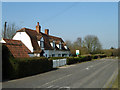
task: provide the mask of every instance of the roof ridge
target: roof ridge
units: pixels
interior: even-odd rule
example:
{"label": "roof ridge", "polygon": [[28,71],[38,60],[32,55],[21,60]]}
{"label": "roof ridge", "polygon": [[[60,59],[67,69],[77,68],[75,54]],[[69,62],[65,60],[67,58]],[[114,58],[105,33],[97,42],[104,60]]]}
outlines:
{"label": "roof ridge", "polygon": [[22,28],[16,31],[18,32],[22,30],[26,30],[37,31],[29,28],[24,28],[26,27]]}
{"label": "roof ridge", "polygon": [[39,33],[41,33],[48,36],[57,38],[62,39],[62,38],[55,36],[46,34],[42,32]]}

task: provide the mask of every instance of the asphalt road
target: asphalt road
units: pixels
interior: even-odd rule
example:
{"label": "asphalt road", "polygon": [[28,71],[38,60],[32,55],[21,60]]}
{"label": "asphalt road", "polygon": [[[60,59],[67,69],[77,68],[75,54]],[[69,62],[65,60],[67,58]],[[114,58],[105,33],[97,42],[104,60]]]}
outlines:
{"label": "asphalt road", "polygon": [[5,88],[106,88],[111,81],[117,74],[118,64],[118,60],[116,59],[103,59],[99,60],[96,60],[88,62],[80,63],[81,64],[76,64],[60,67],[59,69],[44,73],[33,76],[23,78],[14,80],[8,81],[2,83],[4,89]]}

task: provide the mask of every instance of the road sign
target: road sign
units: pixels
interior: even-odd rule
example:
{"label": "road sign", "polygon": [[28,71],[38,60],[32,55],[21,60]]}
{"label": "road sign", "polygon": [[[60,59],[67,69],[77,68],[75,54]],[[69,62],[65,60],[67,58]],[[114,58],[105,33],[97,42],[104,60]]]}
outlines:
{"label": "road sign", "polygon": [[79,55],[79,50],[76,50],[76,55]]}

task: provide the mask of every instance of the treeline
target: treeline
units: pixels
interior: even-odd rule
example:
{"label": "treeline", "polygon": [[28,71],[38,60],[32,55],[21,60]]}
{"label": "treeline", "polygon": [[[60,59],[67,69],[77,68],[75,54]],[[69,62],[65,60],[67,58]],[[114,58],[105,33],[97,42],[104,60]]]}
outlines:
{"label": "treeline", "polygon": [[79,52],[80,54],[78,55],[92,54],[106,54],[108,56],[118,56],[118,49],[117,49],[113,47],[112,47],[109,49],[104,49],[103,50],[102,45],[97,36],[93,35],[87,35],[87,37],[86,35],[84,39],[83,39],[80,37],[79,36],[75,42],[71,42],[70,40],[66,40],[66,43],[69,48],[71,52],[72,56],[76,56],[76,50],[77,50],[81,51]]}
{"label": "treeline", "polygon": [[70,40],[67,40],[66,43],[70,50],[72,55],[75,56],[76,56],[76,50],[79,50],[80,51],[80,55],[89,54],[100,54],[102,49],[102,46],[97,36],[93,35],[88,35],[83,39],[83,41],[81,37],[78,37],[76,41],[72,43]]}

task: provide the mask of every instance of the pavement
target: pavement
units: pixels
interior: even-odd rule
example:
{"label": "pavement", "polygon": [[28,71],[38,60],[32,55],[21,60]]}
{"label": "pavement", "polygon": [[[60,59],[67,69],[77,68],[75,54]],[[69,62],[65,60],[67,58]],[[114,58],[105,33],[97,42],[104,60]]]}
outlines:
{"label": "pavement", "polygon": [[116,59],[103,59],[99,60],[95,60],[87,62],[85,62],[77,64],[68,65],[60,67],[58,69],[50,71],[45,73],[39,74],[32,76],[27,77],[13,80],[3,82],[2,85],[3,88],[58,88],[60,90],[62,88],[68,88],[66,89],[73,88],[104,88],[108,87],[109,83],[117,76],[118,70],[118,60]]}

